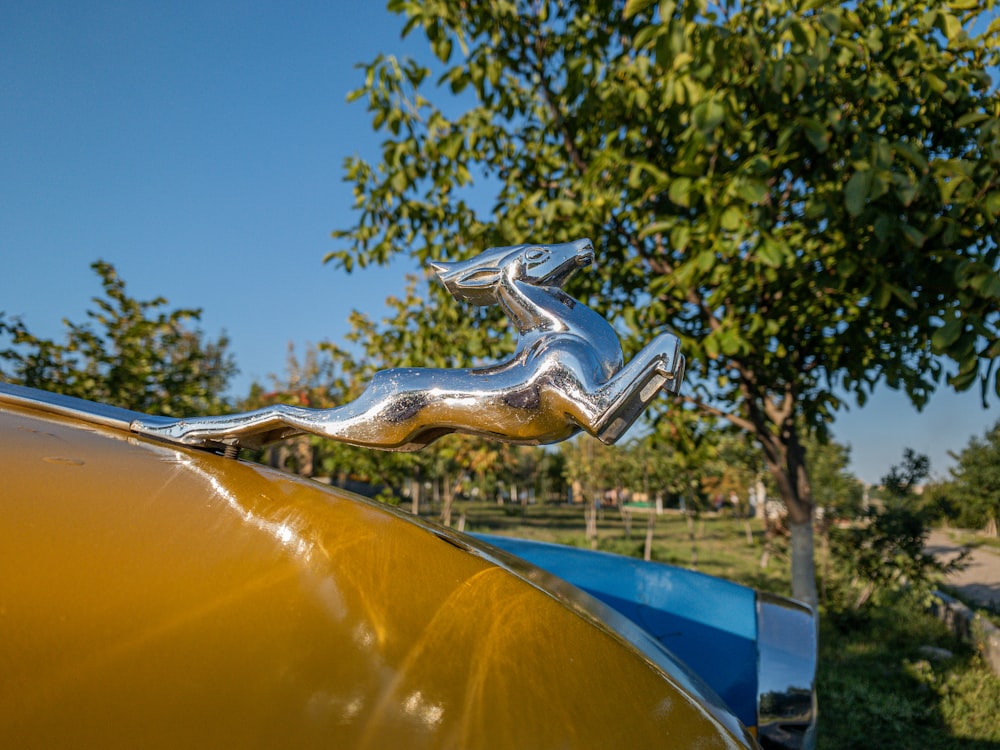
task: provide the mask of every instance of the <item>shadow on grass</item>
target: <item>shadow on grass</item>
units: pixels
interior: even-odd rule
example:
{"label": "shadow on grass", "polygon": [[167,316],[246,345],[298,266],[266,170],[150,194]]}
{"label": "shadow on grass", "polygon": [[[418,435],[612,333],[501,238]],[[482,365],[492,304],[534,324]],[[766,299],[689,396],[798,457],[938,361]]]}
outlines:
{"label": "shadow on grass", "polygon": [[818,739],[819,750],[880,747],[985,750],[1000,750],[1000,682],[968,647],[954,639],[940,623],[914,606],[899,603],[875,610],[868,619],[838,620],[827,616],[822,619],[818,689],[821,710]]}

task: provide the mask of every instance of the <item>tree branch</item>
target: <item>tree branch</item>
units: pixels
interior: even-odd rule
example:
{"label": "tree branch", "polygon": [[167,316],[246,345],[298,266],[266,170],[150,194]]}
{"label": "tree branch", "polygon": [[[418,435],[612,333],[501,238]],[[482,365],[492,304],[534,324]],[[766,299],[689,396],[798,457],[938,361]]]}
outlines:
{"label": "tree branch", "polygon": [[700,410],[709,414],[725,419],[738,428],[751,433],[755,435],[756,431],[754,425],[751,421],[734,414],[724,411],[707,403],[696,397],[687,395],[679,395],[680,400],[694,406]]}
{"label": "tree branch", "polygon": [[581,175],[587,171],[588,165],[581,155],[569,130],[565,119],[555,100],[555,94],[551,86],[548,74],[544,64],[544,40],[540,32],[535,39],[535,51],[534,72],[538,75],[540,89],[544,100],[553,118],[555,126],[562,138],[564,146],[573,164]]}

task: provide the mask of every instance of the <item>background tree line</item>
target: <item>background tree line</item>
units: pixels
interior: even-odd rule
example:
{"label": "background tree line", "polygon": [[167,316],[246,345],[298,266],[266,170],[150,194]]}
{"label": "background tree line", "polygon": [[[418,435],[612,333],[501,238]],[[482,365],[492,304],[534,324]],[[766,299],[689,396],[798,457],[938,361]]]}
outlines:
{"label": "background tree line", "polygon": [[[710,3],[639,0],[513,0],[503,3],[391,0],[388,7],[403,16],[406,32],[426,36],[432,62],[381,57],[369,63],[354,98],[366,104],[375,130],[385,135],[379,160],[349,159],[344,177],[356,187],[357,222],[333,234],[343,245],[327,258],[346,270],[406,254],[419,261],[464,258],[491,245],[592,238],[599,253],[596,273],[579,275],[570,291],[620,324],[627,354],[637,351],[651,332],[666,328],[680,335],[691,371],[683,398],[655,413],[647,450],[674,462],[664,482],[683,495],[717,453],[720,424],[753,438],[772,487],[788,511],[794,595],[817,602],[813,529],[819,494],[820,451],[838,409],[851,400],[860,404],[880,385],[902,390],[919,406],[940,386],[1000,391],[1000,249],[1000,95],[990,73],[1000,60],[1000,24],[989,16],[993,3],[970,0],[864,0],[846,5],[800,0]],[[85,325],[68,324],[67,344],[35,338],[20,320],[0,321],[14,344],[3,352],[6,378],[118,403],[123,394],[141,394],[140,409],[168,413],[217,410],[233,365],[224,344],[188,327],[198,311],[162,312],[163,300],[134,303],[106,264],[97,266],[107,293]],[[318,406],[351,397],[375,368],[410,365],[465,366],[501,357],[513,344],[495,310],[469,314],[433,287],[415,281],[380,323],[356,315],[352,351],[330,347],[273,387],[256,389],[246,404],[293,398]],[[487,483],[486,465],[518,466],[509,449],[456,438],[442,443],[424,458],[394,456],[378,471],[440,477],[440,495],[454,497],[459,463]],[[329,467],[365,465],[361,455],[308,451],[300,445],[294,461]],[[971,469],[955,477],[972,483]]]}

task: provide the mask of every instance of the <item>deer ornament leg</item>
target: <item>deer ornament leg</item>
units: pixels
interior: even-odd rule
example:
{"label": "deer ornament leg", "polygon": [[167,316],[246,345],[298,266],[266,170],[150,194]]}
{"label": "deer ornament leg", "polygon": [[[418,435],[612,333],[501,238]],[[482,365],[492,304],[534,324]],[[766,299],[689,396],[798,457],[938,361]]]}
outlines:
{"label": "deer ornament leg", "polygon": [[636,420],[651,401],[662,391],[677,393],[683,378],[685,363],[679,351],[679,341],[674,335],[661,334],[644,348],[597,392],[598,401],[606,406],[595,422],[592,432],[603,442],[611,444],[617,441]]}

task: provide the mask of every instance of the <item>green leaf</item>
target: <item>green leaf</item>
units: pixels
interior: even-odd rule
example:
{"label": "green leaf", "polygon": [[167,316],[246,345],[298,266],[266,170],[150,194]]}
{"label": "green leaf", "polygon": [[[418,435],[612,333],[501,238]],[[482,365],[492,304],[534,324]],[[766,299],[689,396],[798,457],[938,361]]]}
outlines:
{"label": "green leaf", "polygon": [[671,221],[657,221],[646,226],[640,233],[640,238],[645,238],[655,234],[670,231],[675,222]]}
{"label": "green leaf", "polygon": [[634,48],[641,49],[649,45],[659,32],[659,27],[652,25],[647,25],[640,29],[634,38],[633,42]]}
{"label": "green leaf", "polygon": [[714,335],[709,335],[704,339],[703,344],[706,354],[710,359],[714,359],[718,358],[720,352],[719,347],[719,343],[717,339]]}
{"label": "green leaf", "polygon": [[720,226],[727,231],[734,231],[740,228],[743,222],[744,215],[742,210],[734,205],[730,205],[723,213],[720,219]]}
{"label": "green leaf", "polygon": [[999,214],[1000,216],[1000,191],[992,191],[985,196],[984,201],[984,208],[990,219],[996,219]]}
{"label": "green leaf", "polygon": [[655,4],[658,0],[627,0],[624,7],[623,15],[626,20],[630,19]]}
{"label": "green leaf", "polygon": [[390,186],[396,194],[402,194],[408,188],[409,181],[404,171],[400,169],[395,172],[390,179]]}
{"label": "green leaf", "polygon": [[725,115],[725,110],[722,104],[713,96],[699,102],[692,110],[692,119],[696,127],[700,130],[707,132],[713,131],[724,121]]}
{"label": "green leaf", "polygon": [[958,18],[941,9],[938,13],[937,20],[935,24],[939,30],[943,33],[948,41],[954,41],[962,32],[962,24]]}
{"label": "green leaf", "polygon": [[805,125],[805,134],[811,145],[821,154],[826,152],[829,146],[828,135],[826,128],[822,124],[815,121],[811,121],[815,126]]}
{"label": "green leaf", "polygon": [[909,243],[915,247],[919,248],[923,246],[926,239],[925,235],[913,226],[905,224],[901,226],[901,230]]}
{"label": "green leaf", "polygon": [[922,172],[926,172],[929,166],[926,158],[916,149],[904,141],[897,141],[892,144],[893,151],[907,160]]}
{"label": "green leaf", "polygon": [[845,206],[849,214],[856,217],[863,211],[868,197],[871,180],[871,171],[856,171],[848,181],[844,191],[845,202]]}
{"label": "green leaf", "polygon": [[1000,298],[1000,275],[994,271],[987,271],[982,273],[977,273],[968,280],[968,286],[975,290],[980,296],[989,299],[995,299]]}
{"label": "green leaf", "polygon": [[744,200],[752,204],[758,204],[763,202],[768,194],[768,186],[763,180],[751,179],[745,179],[738,182],[737,194]]}
{"label": "green leaf", "polygon": [[942,203],[948,204],[952,203],[956,191],[966,182],[966,178],[960,175],[951,176],[943,173],[938,180],[938,185]]}
{"label": "green leaf", "polygon": [[690,196],[692,185],[692,179],[685,177],[680,177],[674,179],[671,183],[668,192],[671,201],[678,205],[685,207],[690,207],[691,203]]}
{"label": "green leaf", "polygon": [[932,346],[936,352],[940,353],[944,352],[957,341],[963,330],[964,324],[961,318],[952,318],[934,332],[931,340]]}
{"label": "green leaf", "polygon": [[984,121],[990,116],[983,112],[970,112],[957,119],[955,122],[955,128],[964,128]]}
{"label": "green leaf", "polygon": [[689,226],[685,224],[679,224],[672,229],[670,237],[671,247],[678,252],[683,252],[688,246],[691,235],[691,230]]}
{"label": "green leaf", "polygon": [[759,245],[756,251],[757,256],[767,267],[776,268],[783,266],[789,250],[784,246],[769,239],[765,239]]}

